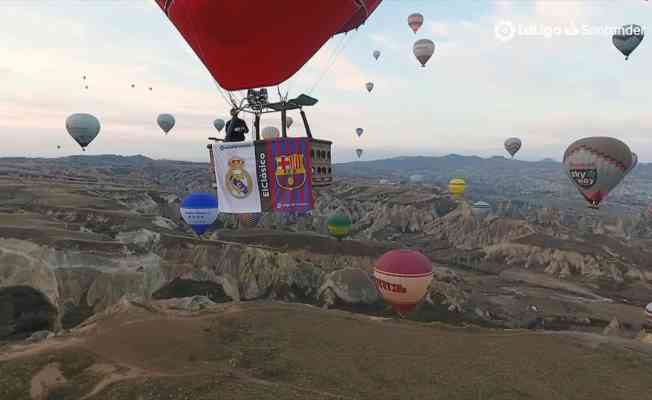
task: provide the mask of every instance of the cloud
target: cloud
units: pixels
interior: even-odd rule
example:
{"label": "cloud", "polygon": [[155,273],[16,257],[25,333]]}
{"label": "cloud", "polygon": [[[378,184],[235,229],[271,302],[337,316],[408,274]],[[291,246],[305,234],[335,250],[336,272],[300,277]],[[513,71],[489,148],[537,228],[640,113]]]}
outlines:
{"label": "cloud", "polygon": [[450,32],[450,28],[448,24],[440,22],[433,22],[431,23],[430,24],[430,29],[432,34],[439,37],[445,37],[449,36]]}
{"label": "cloud", "polygon": [[381,33],[373,33],[368,36],[374,44],[382,50],[387,50],[396,51],[401,49],[403,47],[396,40],[389,36]]}
{"label": "cloud", "polygon": [[[489,155],[502,152],[502,142],[507,135],[524,137],[523,155],[538,159],[559,155],[571,139],[584,135],[607,134],[623,137],[646,160],[652,160],[652,150],[647,139],[651,126],[647,105],[652,83],[646,79],[652,56],[645,41],[626,64],[608,37],[546,37],[521,36],[504,43],[496,39],[493,26],[502,19],[524,24],[625,23],[640,14],[640,5],[564,1],[494,2],[488,12],[475,16],[465,8],[453,17],[434,12],[443,5],[424,5],[427,24],[418,35],[433,37],[438,49],[426,68],[419,68],[410,50],[415,37],[405,24],[403,2],[389,3],[374,13],[374,31],[366,35],[364,27],[352,37],[339,36],[327,44],[284,88],[291,87],[291,95],[308,91],[318,81],[314,94],[321,102],[306,110],[315,136],[333,140],[343,157],[356,158],[352,148],[364,147],[365,158],[393,154],[445,154],[449,152]],[[2,155],[31,153],[34,147],[53,147],[67,139],[62,123],[71,112],[90,112],[100,116],[104,129],[90,151],[143,153],[155,157],[205,159],[205,138],[215,133],[211,125],[214,117],[227,115],[228,108],[201,62],[152,2],[83,2],[62,6],[55,2],[14,2],[0,18],[7,34],[0,49],[0,137],[3,141]],[[155,123],[157,113],[172,112],[178,120],[173,133],[165,138]],[[292,133],[303,134],[299,113],[290,113],[296,120]],[[378,63],[370,57],[374,47],[384,52]],[[366,134],[359,141],[353,132],[357,126],[364,127]],[[121,24],[104,25],[108,11]],[[377,84],[371,95],[363,87],[368,80]],[[83,90],[82,74],[88,75],[89,90]],[[278,118],[268,118],[263,123],[278,126]],[[65,148],[77,152],[74,144]]]}

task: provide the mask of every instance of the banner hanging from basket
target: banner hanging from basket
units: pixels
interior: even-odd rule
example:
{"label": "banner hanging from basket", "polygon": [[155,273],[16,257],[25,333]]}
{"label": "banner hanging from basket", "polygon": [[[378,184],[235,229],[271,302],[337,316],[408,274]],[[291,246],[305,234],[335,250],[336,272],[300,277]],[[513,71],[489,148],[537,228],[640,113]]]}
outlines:
{"label": "banner hanging from basket", "polygon": [[277,139],[251,142],[215,143],[212,148],[220,212],[227,213],[277,212],[305,212],[314,209],[314,199],[312,188],[311,144],[308,138],[281,138]]}

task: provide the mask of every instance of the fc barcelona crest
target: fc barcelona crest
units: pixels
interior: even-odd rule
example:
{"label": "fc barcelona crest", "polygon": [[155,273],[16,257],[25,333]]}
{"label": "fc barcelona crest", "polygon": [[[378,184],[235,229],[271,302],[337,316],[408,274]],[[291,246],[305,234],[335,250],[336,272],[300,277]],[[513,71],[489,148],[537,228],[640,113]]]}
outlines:
{"label": "fc barcelona crest", "polygon": [[307,177],[304,161],[304,156],[301,152],[300,153],[292,154],[277,156],[275,159],[276,164],[275,173],[276,182],[279,187],[285,190],[290,191],[301,189],[305,185]]}

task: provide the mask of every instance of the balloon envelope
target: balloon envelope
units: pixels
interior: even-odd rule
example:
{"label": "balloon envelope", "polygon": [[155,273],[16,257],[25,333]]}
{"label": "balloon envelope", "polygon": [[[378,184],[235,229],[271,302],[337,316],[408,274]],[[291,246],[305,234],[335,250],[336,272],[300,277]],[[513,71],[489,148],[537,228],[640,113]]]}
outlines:
{"label": "balloon envelope", "polygon": [[[379,5],[382,0],[364,0],[360,1],[342,0],[314,1],[307,5],[305,0],[256,1],[177,0],[155,0],[197,55],[220,86],[227,90],[237,90],[278,85],[292,76],[335,34],[347,32],[360,26]],[[235,62],[235,60],[249,60],[253,55],[256,62]],[[279,21],[291,21],[291,23],[276,23]]]}
{"label": "balloon envelope", "polygon": [[219,118],[215,120],[213,124],[214,126],[217,130],[219,133],[225,126],[225,122],[223,119]]}
{"label": "balloon envelope", "polygon": [[618,139],[607,137],[589,137],[578,140],[570,145],[564,154],[563,161],[565,172],[592,208],[596,208],[621,181],[632,165],[632,154],[628,146]]}
{"label": "balloon envelope", "polygon": [[375,50],[373,53],[373,57],[377,60],[378,60],[381,54],[382,53],[378,50]]}
{"label": "balloon envelope", "polygon": [[367,82],[365,85],[366,88],[368,92],[371,92],[372,91],[374,87],[374,83],[372,82]]}
{"label": "balloon envelope", "polygon": [[263,139],[266,140],[274,139],[280,137],[280,133],[278,129],[277,128],[272,126],[264,127],[261,133]]}
{"label": "balloon envelope", "polygon": [[293,122],[293,121],[292,117],[288,116],[286,118],[286,127],[289,128],[292,126]]}
{"label": "balloon envelope", "polygon": [[420,29],[423,24],[424,20],[424,18],[422,14],[418,13],[414,13],[408,16],[408,24],[409,26],[413,31],[415,33]]}
{"label": "balloon envelope", "polygon": [[84,149],[96,138],[100,131],[100,123],[98,119],[91,114],[81,113],[77,113],[69,116],[66,120],[66,128],[71,137]]}
{"label": "balloon envelope", "polygon": [[485,217],[489,214],[491,213],[491,206],[487,203],[483,201],[479,201],[475,203],[474,203],[471,208],[472,214],[477,217]]}
{"label": "balloon envelope", "polygon": [[627,175],[632,172],[637,165],[638,163],[638,157],[636,153],[632,152],[632,163],[631,167],[627,170],[626,175]]}
{"label": "balloon envelope", "polygon": [[358,158],[360,158],[363,153],[363,149],[356,149],[356,153]]}
{"label": "balloon envelope", "polygon": [[157,118],[157,123],[159,126],[166,134],[174,127],[175,123],[175,118],[170,114],[160,114]]}
{"label": "balloon envelope", "polygon": [[205,233],[208,229],[216,220],[219,212],[218,207],[218,202],[216,197],[209,193],[196,192],[190,194],[184,198],[181,204],[180,209],[181,214],[185,222],[190,225],[194,232],[199,236]]}
{"label": "balloon envelope", "polygon": [[347,216],[342,214],[337,214],[330,217],[327,221],[327,228],[330,235],[340,240],[348,235],[351,229],[352,223],[351,219]]}
{"label": "balloon envelope", "polygon": [[644,37],[644,32],[641,26],[637,25],[625,25],[612,37],[612,41],[615,47],[628,59],[629,55],[640,45]]}
{"label": "balloon envelope", "polygon": [[376,286],[386,303],[390,304],[394,310],[402,316],[413,310],[426,294],[433,277],[432,265],[429,259],[419,252],[408,250],[392,250],[381,257],[376,262],[374,268],[374,276]]}
{"label": "balloon envelope", "polygon": [[409,178],[410,182],[415,183],[419,183],[423,181],[424,180],[424,176],[419,174],[414,174],[416,175],[411,175]]}
{"label": "balloon envelope", "polygon": [[509,138],[505,141],[504,146],[506,150],[510,155],[513,158],[515,154],[519,151],[522,145],[521,139],[514,137],[511,138]]}
{"label": "balloon envelope", "polygon": [[360,137],[361,137],[364,132],[364,129],[362,128],[357,128],[356,131],[357,136]]}
{"label": "balloon envelope", "polygon": [[423,68],[434,53],[435,49],[435,44],[431,40],[427,39],[420,39],[414,43],[413,50],[414,55],[419,61]]}
{"label": "balloon envelope", "polygon": [[458,178],[454,178],[449,182],[448,186],[448,190],[455,199],[459,199],[464,196],[466,184],[464,180]]}

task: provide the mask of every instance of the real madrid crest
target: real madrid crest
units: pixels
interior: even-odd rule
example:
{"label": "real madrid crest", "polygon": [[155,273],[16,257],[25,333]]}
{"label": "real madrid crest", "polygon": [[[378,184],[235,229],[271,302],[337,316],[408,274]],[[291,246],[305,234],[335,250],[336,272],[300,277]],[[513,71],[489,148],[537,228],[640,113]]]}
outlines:
{"label": "real madrid crest", "polygon": [[229,169],[226,174],[225,179],[226,187],[230,194],[239,199],[243,199],[250,195],[253,187],[253,181],[248,172],[244,169],[245,161],[238,158],[233,158],[228,162],[229,166]]}

